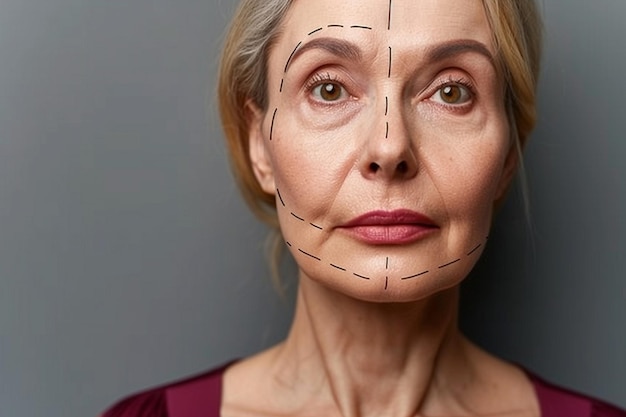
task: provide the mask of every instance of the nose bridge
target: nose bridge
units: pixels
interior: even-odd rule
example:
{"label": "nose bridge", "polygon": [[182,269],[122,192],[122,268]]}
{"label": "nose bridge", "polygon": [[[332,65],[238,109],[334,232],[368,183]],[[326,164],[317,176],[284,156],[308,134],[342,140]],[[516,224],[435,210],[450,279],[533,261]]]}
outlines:
{"label": "nose bridge", "polygon": [[362,167],[364,175],[371,178],[382,178],[387,179],[411,177],[417,173],[417,160],[412,142],[412,138],[402,111],[400,103],[392,99],[389,95],[384,95],[377,106],[376,115],[373,119],[372,127],[367,134],[367,140]]}

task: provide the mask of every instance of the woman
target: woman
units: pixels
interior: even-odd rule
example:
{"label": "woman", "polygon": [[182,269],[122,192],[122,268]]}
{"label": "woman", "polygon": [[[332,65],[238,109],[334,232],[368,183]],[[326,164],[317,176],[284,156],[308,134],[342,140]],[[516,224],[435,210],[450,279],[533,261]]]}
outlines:
{"label": "woman", "polygon": [[257,355],[185,381],[154,389],[127,399],[108,411],[104,416],[275,416],[279,415],[398,416],[625,416],[624,412],[596,400],[559,389],[481,350],[463,337],[456,326],[459,285],[474,266],[487,241],[494,208],[501,202],[519,165],[520,152],[534,124],[535,94],[540,52],[540,24],[533,0],[409,0],[335,1],[244,0],[234,20],[221,61],[220,94],[222,117],[236,175],[251,207],[264,220],[279,227],[283,240],[299,266],[299,289],[293,325],[286,341]]}

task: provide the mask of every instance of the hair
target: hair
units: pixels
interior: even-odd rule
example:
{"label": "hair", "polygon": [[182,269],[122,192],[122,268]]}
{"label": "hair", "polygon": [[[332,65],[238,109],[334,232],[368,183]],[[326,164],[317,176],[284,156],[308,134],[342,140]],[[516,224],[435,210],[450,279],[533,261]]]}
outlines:
{"label": "hair", "polygon": [[[275,207],[275,197],[263,191],[256,179],[249,156],[248,127],[246,103],[251,100],[263,111],[267,111],[268,103],[267,68],[268,56],[280,33],[282,21],[294,0],[241,0],[226,37],[220,64],[218,87],[219,109],[230,157],[232,169],[245,200],[258,218],[278,231],[278,224]],[[512,139],[518,151],[521,165],[521,152],[536,122],[536,90],[540,66],[542,25],[535,0],[481,0],[491,29],[497,54],[497,64],[505,82],[507,115]],[[277,260],[274,256],[272,266],[273,271],[277,266]],[[278,241],[274,239],[272,252]]]}

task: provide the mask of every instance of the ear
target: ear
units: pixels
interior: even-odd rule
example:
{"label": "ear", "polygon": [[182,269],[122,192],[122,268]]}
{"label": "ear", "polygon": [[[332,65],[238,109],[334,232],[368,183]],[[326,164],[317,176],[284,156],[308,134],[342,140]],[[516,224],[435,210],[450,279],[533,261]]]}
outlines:
{"label": "ear", "polygon": [[494,202],[499,208],[512,184],[513,178],[517,171],[521,154],[521,145],[514,141],[511,145],[505,160],[501,177],[496,193]]}
{"label": "ear", "polygon": [[255,176],[263,191],[274,196],[276,188],[272,164],[268,156],[266,146],[266,141],[263,132],[263,128],[264,112],[251,100],[247,100],[245,110],[247,120],[249,145],[249,156]]}

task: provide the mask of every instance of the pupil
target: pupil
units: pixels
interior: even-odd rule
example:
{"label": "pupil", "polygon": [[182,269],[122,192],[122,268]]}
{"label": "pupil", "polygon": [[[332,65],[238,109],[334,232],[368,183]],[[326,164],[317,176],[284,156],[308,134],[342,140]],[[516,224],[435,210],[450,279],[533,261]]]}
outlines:
{"label": "pupil", "polygon": [[454,86],[447,86],[442,90],[444,102],[445,101],[449,103],[453,103],[457,102],[460,97],[460,91],[458,87]]}
{"label": "pupil", "polygon": [[330,101],[339,99],[340,91],[335,84],[329,83],[322,85],[321,93],[323,98]]}

